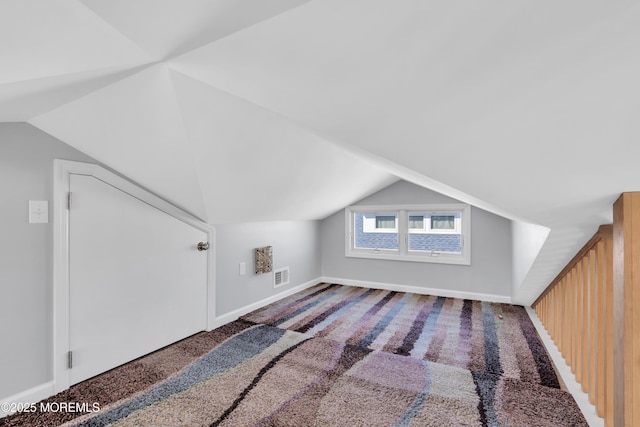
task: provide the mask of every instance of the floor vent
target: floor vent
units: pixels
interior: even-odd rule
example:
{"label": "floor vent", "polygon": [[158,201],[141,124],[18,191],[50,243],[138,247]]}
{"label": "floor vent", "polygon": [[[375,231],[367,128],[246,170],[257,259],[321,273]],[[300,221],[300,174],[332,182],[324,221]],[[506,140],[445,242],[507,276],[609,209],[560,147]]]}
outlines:
{"label": "floor vent", "polygon": [[278,287],[289,283],[289,267],[285,267],[280,269],[274,270],[274,287]]}

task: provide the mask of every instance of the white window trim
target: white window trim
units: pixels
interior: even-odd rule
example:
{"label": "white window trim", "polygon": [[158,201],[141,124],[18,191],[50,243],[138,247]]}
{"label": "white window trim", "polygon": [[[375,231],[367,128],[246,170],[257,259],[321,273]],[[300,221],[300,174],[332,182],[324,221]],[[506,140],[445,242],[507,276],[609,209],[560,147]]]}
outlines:
{"label": "white window trim", "polygon": [[[437,205],[404,205],[350,206],[345,209],[345,257],[418,262],[467,265],[471,265],[471,206],[466,204],[439,204]],[[462,239],[462,254],[432,251],[408,251],[408,239],[409,231],[408,224],[409,212],[423,212],[427,214],[448,214],[460,212],[461,216],[459,228]],[[383,213],[398,212],[397,226],[399,249],[369,248],[363,249],[354,247],[355,225],[355,212],[364,213]],[[424,233],[434,234],[436,230],[428,229],[429,224],[425,224]],[[411,229],[411,233],[422,233],[416,229]],[[452,233],[446,229],[444,233]]]}

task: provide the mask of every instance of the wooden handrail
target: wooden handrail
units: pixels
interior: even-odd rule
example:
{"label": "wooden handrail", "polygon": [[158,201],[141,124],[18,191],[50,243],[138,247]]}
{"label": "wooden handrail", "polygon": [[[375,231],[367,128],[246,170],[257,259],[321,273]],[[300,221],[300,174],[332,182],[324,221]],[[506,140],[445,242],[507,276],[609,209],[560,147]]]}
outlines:
{"label": "wooden handrail", "polygon": [[578,252],[556,277],[532,305],[575,376],[583,391],[589,395],[589,401],[595,405],[597,414],[605,417],[606,426],[613,426],[614,403],[613,370],[614,358],[612,341],[613,329],[613,225],[602,225],[594,235]]}
{"label": "wooden handrail", "polygon": [[566,277],[568,272],[572,270],[597,243],[602,240],[613,240],[613,224],[605,224],[600,226],[593,236],[579,251],[560,272],[552,281],[549,285],[534,302],[531,306],[534,307],[565,277]]}
{"label": "wooden handrail", "polygon": [[558,275],[532,305],[547,330],[591,402],[595,405],[597,414],[604,417],[606,427],[631,427],[640,425],[640,333],[640,216],[640,192],[624,192],[613,205],[613,225],[601,226],[597,232]]}

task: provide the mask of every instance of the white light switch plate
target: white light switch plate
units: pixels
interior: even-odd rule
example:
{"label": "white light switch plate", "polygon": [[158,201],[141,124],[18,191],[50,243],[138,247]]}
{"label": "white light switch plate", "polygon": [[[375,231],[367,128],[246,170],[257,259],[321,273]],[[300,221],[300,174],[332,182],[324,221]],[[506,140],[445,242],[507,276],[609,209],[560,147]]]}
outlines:
{"label": "white light switch plate", "polygon": [[37,201],[29,200],[29,223],[48,223],[48,201]]}

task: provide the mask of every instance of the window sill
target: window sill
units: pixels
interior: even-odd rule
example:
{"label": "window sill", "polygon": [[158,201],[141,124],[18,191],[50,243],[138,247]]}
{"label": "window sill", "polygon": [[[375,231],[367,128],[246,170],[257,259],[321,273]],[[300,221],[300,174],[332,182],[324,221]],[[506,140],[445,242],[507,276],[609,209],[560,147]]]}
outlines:
{"label": "window sill", "polygon": [[428,263],[448,264],[459,265],[471,265],[470,258],[466,259],[461,255],[452,255],[441,253],[432,255],[424,254],[412,254],[402,255],[388,251],[382,251],[376,252],[373,250],[363,250],[353,251],[353,250],[345,254],[346,257],[355,258],[370,259],[396,261],[402,261]]}

